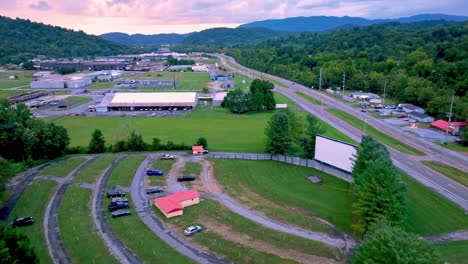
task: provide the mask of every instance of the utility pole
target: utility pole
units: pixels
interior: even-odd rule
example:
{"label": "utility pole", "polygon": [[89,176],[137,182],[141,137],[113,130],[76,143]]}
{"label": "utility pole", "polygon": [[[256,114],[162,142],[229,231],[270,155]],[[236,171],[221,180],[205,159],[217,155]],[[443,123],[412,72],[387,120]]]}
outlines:
{"label": "utility pole", "polygon": [[447,143],[448,137],[448,133],[449,127],[451,123],[452,111],[453,109],[454,95],[453,93],[452,95],[450,109],[450,111],[448,115],[448,122],[446,130],[445,139],[445,144]]}
{"label": "utility pole", "polygon": [[319,91],[321,91],[322,85],[322,68],[320,68],[320,72],[319,83]]}
{"label": "utility pole", "polygon": [[344,71],[343,76],[343,96],[344,94],[345,88],[345,84],[346,74]]}
{"label": "utility pole", "polygon": [[385,104],[386,89],[386,82],[385,80],[384,85],[383,98],[382,102],[382,106],[386,105]]}
{"label": "utility pole", "polygon": [[173,87],[174,91],[176,87],[175,78],[175,72],[173,72]]}

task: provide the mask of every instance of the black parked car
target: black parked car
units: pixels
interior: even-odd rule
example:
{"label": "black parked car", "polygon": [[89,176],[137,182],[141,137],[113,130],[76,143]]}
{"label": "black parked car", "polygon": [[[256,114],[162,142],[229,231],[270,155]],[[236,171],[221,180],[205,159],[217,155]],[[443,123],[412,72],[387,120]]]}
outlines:
{"label": "black parked car", "polygon": [[180,182],[185,181],[194,181],[196,177],[191,175],[184,175],[179,177],[176,179]]}
{"label": "black parked car", "polygon": [[121,197],[125,196],[125,193],[120,191],[109,191],[111,192],[107,192],[107,198]]}
{"label": "black parked car", "polygon": [[34,218],[30,216],[27,216],[23,217],[19,217],[15,218],[11,224],[12,227],[26,226],[31,225],[34,223]]}
{"label": "black parked car", "polygon": [[161,193],[164,191],[161,187],[151,187],[146,189],[146,194]]}
{"label": "black parked car", "polygon": [[130,208],[128,202],[118,202],[116,203],[111,204],[108,206],[108,210],[111,212],[122,209],[126,209]]}
{"label": "black parked car", "polygon": [[122,209],[120,210],[119,210],[112,212],[112,217],[115,218],[128,215],[131,215],[131,211],[130,210]]}

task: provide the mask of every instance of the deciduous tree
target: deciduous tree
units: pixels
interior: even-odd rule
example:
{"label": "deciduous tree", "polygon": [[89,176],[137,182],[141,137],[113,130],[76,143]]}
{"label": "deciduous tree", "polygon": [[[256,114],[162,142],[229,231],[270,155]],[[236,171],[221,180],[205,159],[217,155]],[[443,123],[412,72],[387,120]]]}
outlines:
{"label": "deciduous tree", "polygon": [[105,140],[102,133],[99,129],[95,129],[93,133],[92,132],[92,137],[89,143],[88,150],[89,153],[101,153],[105,152]]}

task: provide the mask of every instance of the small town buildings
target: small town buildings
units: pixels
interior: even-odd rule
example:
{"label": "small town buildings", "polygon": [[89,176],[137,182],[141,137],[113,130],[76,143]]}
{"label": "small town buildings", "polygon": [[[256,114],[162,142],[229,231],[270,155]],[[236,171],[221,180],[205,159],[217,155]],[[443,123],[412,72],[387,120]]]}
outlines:
{"label": "small town buildings", "polygon": [[222,88],[227,89],[233,89],[234,87],[234,82],[232,81],[224,81],[222,84]]}
{"label": "small town buildings", "polygon": [[426,114],[414,111],[409,113],[408,112],[408,117],[413,119],[419,122],[426,123],[434,122],[434,118]]}
{"label": "small town buildings", "polygon": [[203,146],[192,146],[192,151],[193,155],[202,155],[204,150]]}
{"label": "small town buildings", "polygon": [[231,76],[231,75],[224,71],[218,70],[210,72],[210,76],[211,80],[216,81],[228,81]]}
{"label": "small town buildings", "polygon": [[72,74],[68,75],[51,75],[40,78],[37,80],[30,83],[31,89],[44,89],[51,88],[55,89],[66,88],[82,88],[92,84],[92,76],[85,74]]}
{"label": "small town buildings", "polygon": [[192,70],[195,72],[208,72],[208,67],[206,65],[202,64],[197,64],[192,66]]}
{"label": "small town buildings", "polygon": [[354,99],[365,101],[370,101],[372,99],[379,99],[381,98],[377,95],[372,93],[357,92],[353,92],[348,95]]}
{"label": "small town buildings", "polygon": [[408,114],[412,112],[425,113],[425,110],[422,108],[416,106],[412,104],[399,104],[398,107],[402,109],[402,110]]}
{"label": "small town buildings", "polygon": [[154,199],[154,205],[168,218],[178,216],[183,214],[183,209],[188,206],[194,205],[199,203],[199,193],[195,190],[190,190],[188,191],[176,191],[174,194],[159,198]]}
{"label": "small town buildings", "polygon": [[463,127],[468,126],[468,122],[452,122],[451,121],[450,126],[447,121],[443,120],[437,120],[430,124],[432,126],[443,131],[443,132],[447,131],[453,135],[459,135]]}
{"label": "small town buildings", "polygon": [[224,99],[227,95],[227,92],[219,92],[217,93],[216,93],[213,99],[213,106],[220,106],[224,100]]}

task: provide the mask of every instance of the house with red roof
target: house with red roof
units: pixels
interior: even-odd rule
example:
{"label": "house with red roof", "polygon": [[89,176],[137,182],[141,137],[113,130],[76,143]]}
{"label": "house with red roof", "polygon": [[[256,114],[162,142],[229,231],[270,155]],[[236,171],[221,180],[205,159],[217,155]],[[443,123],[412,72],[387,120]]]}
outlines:
{"label": "house with red roof", "polygon": [[195,190],[189,190],[187,191],[176,191],[174,194],[159,198],[154,199],[154,205],[168,218],[181,215],[183,214],[183,209],[188,206],[194,205],[199,203],[199,193]]}
{"label": "house with red roof", "polygon": [[450,124],[448,124],[448,122],[444,120],[437,120],[430,124],[432,126],[441,130],[445,132],[446,131],[447,131],[453,135],[459,135],[462,127],[467,126],[468,126],[468,122],[450,122]]}
{"label": "house with red roof", "polygon": [[204,149],[203,146],[192,146],[192,149],[193,155],[199,155],[203,154]]}

